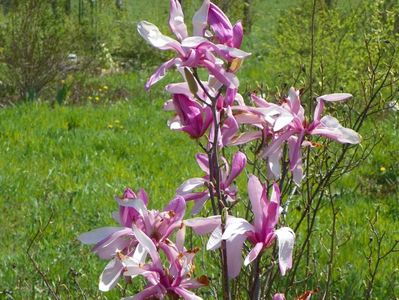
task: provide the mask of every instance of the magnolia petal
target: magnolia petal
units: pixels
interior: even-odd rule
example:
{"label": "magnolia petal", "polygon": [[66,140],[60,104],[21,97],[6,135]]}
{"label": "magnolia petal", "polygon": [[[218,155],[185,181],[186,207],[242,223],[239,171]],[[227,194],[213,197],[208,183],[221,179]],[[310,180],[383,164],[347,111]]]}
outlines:
{"label": "magnolia petal", "polygon": [[232,161],[232,168],[230,173],[225,183],[227,187],[231,185],[234,180],[239,176],[244,169],[246,165],[247,161],[246,155],[239,151],[234,154]]}
{"label": "magnolia petal", "polygon": [[233,47],[238,48],[240,48],[242,43],[243,37],[244,32],[242,23],[241,22],[237,22],[233,27],[233,39],[232,43]]}
{"label": "magnolia petal", "polygon": [[302,155],[301,147],[302,145],[301,141],[303,137],[304,133],[302,133],[299,138],[293,136],[292,135],[288,141],[289,154],[290,164],[290,168],[292,175],[293,180],[297,186],[300,186],[303,176]]}
{"label": "magnolia petal", "polygon": [[102,273],[100,277],[99,286],[99,290],[105,292],[110,291],[117,283],[119,279],[122,274],[124,267],[120,261],[118,260],[120,259],[113,258],[107,265]]}
{"label": "magnolia petal", "polygon": [[289,91],[288,97],[287,99],[289,103],[291,110],[294,114],[298,114],[300,112],[301,104],[299,96],[299,90],[295,90],[292,86]]}
{"label": "magnolia petal", "polygon": [[255,246],[249,253],[245,259],[244,261],[244,265],[247,266],[249,264],[258,257],[259,253],[262,251],[264,244],[259,242]]}
{"label": "magnolia petal", "polygon": [[123,227],[103,227],[81,234],[78,238],[78,240],[84,244],[96,244],[113,234],[124,229]]}
{"label": "magnolia petal", "polygon": [[148,252],[145,249],[141,244],[138,244],[134,252],[132,257],[133,261],[134,261],[138,264],[140,264],[145,263],[147,256]]}
{"label": "magnolia petal", "polygon": [[226,227],[222,237],[223,240],[228,240],[233,238],[238,235],[244,235],[249,231],[254,231],[254,227],[244,219],[235,217],[229,216],[226,223]]}
{"label": "magnolia petal", "polygon": [[227,259],[228,273],[228,277],[230,278],[234,278],[238,276],[240,272],[242,265],[242,251],[243,245],[247,237],[244,235],[238,235],[233,238],[234,239],[228,240],[226,241]]}
{"label": "magnolia petal", "polygon": [[208,155],[203,153],[199,153],[197,154],[196,155],[196,160],[198,164],[202,171],[203,171],[207,174],[209,174],[209,162]]}
{"label": "magnolia petal", "polygon": [[220,215],[215,215],[217,216],[213,216],[206,218],[201,217],[184,220],[185,225],[192,228],[196,234],[203,235],[211,232],[214,231],[216,227],[218,227],[221,223],[221,219]]}
{"label": "magnolia petal", "polygon": [[188,193],[199,187],[201,187],[205,185],[207,181],[203,178],[192,178],[187,180],[176,190],[176,194],[181,195],[187,194]]}
{"label": "magnolia petal", "polygon": [[260,231],[262,227],[263,220],[263,216],[262,211],[263,211],[262,204],[262,200],[263,192],[264,188],[258,178],[254,175],[250,175],[248,182],[248,195],[251,203],[252,211],[254,215],[254,222],[256,230],[256,231]]}
{"label": "magnolia petal", "polygon": [[267,156],[268,167],[270,171],[274,178],[278,178],[277,179],[281,177],[281,162],[282,152],[283,152],[282,148],[280,148],[275,151],[269,154],[268,158]]}
{"label": "magnolia petal", "polygon": [[146,210],[147,212],[147,209],[143,201],[144,200],[142,200],[138,198],[129,200],[123,199],[118,199],[118,198],[116,199],[119,205],[121,206],[134,208],[139,214],[143,215]]}
{"label": "magnolia petal", "polygon": [[220,226],[219,226],[215,228],[209,238],[206,248],[208,250],[214,250],[220,247],[222,239],[222,231]]}
{"label": "magnolia petal", "polygon": [[317,101],[323,100],[325,101],[334,102],[341,101],[345,101],[353,97],[351,94],[347,93],[335,93],[331,94],[323,95],[319,97],[317,97]]}
{"label": "magnolia petal", "polygon": [[219,44],[214,47],[214,51],[220,55],[221,55],[227,59],[228,57],[229,56],[233,58],[236,58],[243,59],[251,55],[252,54],[239,49],[226,46],[226,45]]}
{"label": "magnolia petal", "polygon": [[232,107],[228,107],[227,112],[227,117],[223,123],[221,130],[222,139],[222,143],[223,145],[227,145],[234,135],[235,135],[239,128],[239,126],[232,113],[231,108]]}
{"label": "magnolia petal", "polygon": [[319,99],[318,98],[317,104],[314,111],[313,122],[317,122],[319,121],[324,110],[324,101]]}
{"label": "magnolia petal", "polygon": [[271,300],[286,300],[285,295],[281,293],[276,293],[273,297],[273,299]]}
{"label": "magnolia petal", "polygon": [[209,0],[204,0],[202,5],[199,10],[195,13],[192,20],[193,26],[193,35],[196,36],[203,36],[206,28],[208,24],[207,24],[210,2]]}
{"label": "magnolia petal", "polygon": [[171,68],[176,64],[177,59],[171,59],[162,64],[151,76],[145,85],[145,89],[147,90],[153,85],[165,77],[167,71]]}
{"label": "magnolia petal", "polygon": [[159,254],[155,245],[151,239],[135,225],[133,225],[133,231],[135,236],[138,241],[149,254],[151,257],[155,266],[162,266],[160,259]]}
{"label": "magnolia petal", "polygon": [[212,45],[212,43],[207,39],[203,37],[199,36],[191,36],[193,37],[188,37],[184,39],[181,43],[181,46],[185,48],[194,48],[198,47],[202,44]]}
{"label": "magnolia petal", "polygon": [[181,47],[179,43],[175,40],[169,37],[162,34],[158,28],[158,27],[153,24],[146,21],[142,21],[137,24],[137,29],[139,33],[148,43],[157,48],[161,50],[170,50],[181,51]]}
{"label": "magnolia petal", "polygon": [[277,235],[279,250],[279,265],[280,271],[283,277],[286,273],[286,271],[292,267],[292,254],[295,241],[295,234],[293,230],[291,228],[287,227],[283,227],[275,231],[276,237]]}
{"label": "magnolia petal", "polygon": [[124,298],[121,299],[124,300],[144,300],[149,299],[153,297],[162,297],[163,299],[163,296],[166,291],[165,292],[158,286],[160,285],[154,285],[156,286],[151,286],[143,290],[137,294],[133,296]]}
{"label": "magnolia petal", "polygon": [[170,0],[170,12],[169,25],[171,29],[176,36],[179,40],[182,40],[188,36],[186,24],[184,22],[184,16],[180,2],[177,0]]}
{"label": "magnolia petal", "polygon": [[199,198],[194,201],[195,203],[193,208],[192,209],[191,214],[194,215],[198,214],[202,209],[205,203],[209,198],[209,193],[204,193],[204,195],[200,198]]}
{"label": "magnolia petal", "polygon": [[263,134],[262,133],[261,131],[249,131],[251,132],[246,132],[239,135],[233,138],[228,145],[236,145],[234,146],[245,144],[255,140],[261,138]]}
{"label": "magnolia petal", "polygon": [[192,292],[188,290],[183,288],[177,287],[178,288],[174,288],[174,292],[179,295],[185,300],[201,300],[204,299],[196,295]]}
{"label": "magnolia petal", "polygon": [[175,220],[181,220],[184,216],[186,207],[186,203],[183,197],[179,196],[177,196],[177,197],[170,201],[170,203],[165,207],[164,211],[173,211],[175,214]]}
{"label": "magnolia petal", "polygon": [[329,116],[325,116],[320,120],[320,124],[310,133],[313,135],[319,135],[324,136],[328,138],[336,140],[341,143],[357,144],[361,142],[361,136],[355,131],[351,129],[343,127],[335,117]]}

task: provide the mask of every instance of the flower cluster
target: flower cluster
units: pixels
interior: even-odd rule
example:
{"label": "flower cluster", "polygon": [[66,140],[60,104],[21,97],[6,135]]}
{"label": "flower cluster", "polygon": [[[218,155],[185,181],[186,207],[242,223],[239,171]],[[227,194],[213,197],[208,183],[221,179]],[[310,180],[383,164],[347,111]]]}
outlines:
{"label": "flower cluster", "polygon": [[[102,259],[110,260],[100,277],[99,290],[108,291],[114,287],[122,275],[128,281],[140,275],[148,281],[148,285],[143,291],[136,295],[134,299],[146,299],[152,296],[162,298],[167,295],[172,296],[181,296],[185,298],[193,294],[190,290],[208,285],[208,280],[206,276],[191,278],[194,268],[193,260],[197,249],[187,250],[184,246],[185,228],[182,222],[186,207],[185,200],[181,197],[177,197],[168,204],[163,211],[151,210],[147,209],[148,197],[144,190],[140,190],[136,195],[131,189],[126,189],[122,197],[116,197],[119,207],[119,211],[112,214],[121,227],[104,227],[80,235],[79,240],[86,244],[94,244],[92,251]],[[163,252],[168,261],[168,267],[164,268],[160,256],[159,251]],[[175,243],[169,238],[175,233],[176,234]]]}
{"label": "flower cluster", "polygon": [[[148,195],[142,190],[136,194],[127,188],[123,197],[116,197],[120,210],[114,216],[121,226],[101,228],[84,234],[78,238],[85,244],[95,244],[93,251],[101,258],[110,260],[100,278],[100,290],[107,291],[115,286],[120,277],[124,277],[128,282],[140,275],[146,279],[147,286],[132,299],[172,298],[199,299],[191,290],[208,285],[208,277],[193,278],[193,259],[198,249],[187,250],[184,246],[186,226],[199,235],[210,234],[206,250],[220,250],[221,257],[222,288],[225,299],[229,299],[229,280],[238,276],[242,268],[255,262],[259,264],[262,257],[275,243],[278,247],[278,262],[281,275],[285,275],[293,263],[292,255],[295,241],[295,233],[291,228],[279,225],[281,211],[281,164],[283,149],[287,148],[292,181],[300,185],[304,175],[302,169],[302,147],[317,147],[311,137],[322,136],[343,143],[356,144],[360,142],[360,135],[349,128],[345,128],[332,116],[322,116],[326,102],[340,102],[352,98],[350,94],[331,94],[318,97],[311,122],[305,116],[305,110],[301,103],[299,91],[291,88],[285,98],[278,104],[269,102],[254,94],[251,97],[253,105],[247,105],[238,91],[239,83],[236,74],[245,58],[251,54],[240,50],[243,38],[243,29],[240,21],[233,26],[221,9],[208,0],[204,0],[201,7],[194,15],[192,22],[193,34],[189,36],[181,5],[178,0],[170,0],[169,26],[176,39],[166,36],[153,24],[143,21],[138,24],[138,32],[151,45],[161,50],[172,50],[176,56],[162,64],[149,79],[144,88],[148,89],[163,78],[170,68],[177,68],[185,81],[166,85],[166,90],[172,98],[165,102],[164,109],[174,113],[168,124],[170,129],[183,131],[198,142],[203,152],[196,154],[196,162],[205,175],[187,180],[176,190],[176,196],[161,212],[147,209]],[[263,183],[256,175],[248,175],[248,207],[252,212],[250,221],[239,217],[234,209],[239,201],[246,201],[237,196],[238,190],[235,180],[246,169],[247,157],[242,151],[236,151],[230,159],[224,155],[226,147],[245,144],[260,139],[262,148],[259,156],[264,159],[268,172]],[[185,219],[186,204],[193,201],[192,215],[201,214],[209,201],[214,215]],[[199,68],[207,74],[207,78],[200,76]],[[259,270],[254,275],[254,282],[261,275]],[[275,299],[283,299],[283,294],[276,294]]]}

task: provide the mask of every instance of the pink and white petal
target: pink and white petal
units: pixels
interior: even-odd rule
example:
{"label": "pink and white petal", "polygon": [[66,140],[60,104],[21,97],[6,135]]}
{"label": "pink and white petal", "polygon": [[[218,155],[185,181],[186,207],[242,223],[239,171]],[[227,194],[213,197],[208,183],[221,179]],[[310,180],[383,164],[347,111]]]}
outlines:
{"label": "pink and white petal", "polygon": [[286,99],[290,102],[289,103],[291,110],[294,114],[298,114],[300,111],[301,104],[299,96],[299,90],[295,90],[292,86],[289,91],[288,98]]}
{"label": "pink and white petal", "polygon": [[241,22],[237,22],[233,27],[233,37],[232,46],[236,48],[240,48],[242,43],[243,37],[244,32],[242,23]]}
{"label": "pink and white petal", "polygon": [[196,160],[198,164],[202,171],[203,171],[207,174],[209,174],[209,160],[207,154],[202,153],[198,153],[197,155],[196,153]]}
{"label": "pink and white petal", "polygon": [[196,295],[192,292],[186,289],[179,287],[175,288],[174,287],[174,292],[179,295],[185,300],[201,300],[204,299]]}
{"label": "pink and white petal", "polygon": [[226,241],[227,258],[228,272],[228,277],[230,278],[234,278],[238,276],[240,272],[242,265],[242,251],[243,245],[247,237],[243,235],[237,235],[237,236],[230,240]]}
{"label": "pink and white petal", "polygon": [[110,291],[117,283],[122,274],[124,267],[120,261],[119,259],[114,258],[108,263],[100,276],[99,286],[99,290],[105,292]]}
{"label": "pink and white petal", "polygon": [[210,2],[209,0],[204,0],[202,5],[199,10],[195,13],[192,20],[193,26],[193,35],[196,36],[203,36],[206,28],[208,26],[208,22],[207,24],[209,10]]}
{"label": "pink and white petal", "polygon": [[224,57],[227,59],[230,57],[235,58],[243,59],[251,55],[252,54],[239,49],[226,46],[226,45],[219,44],[214,47],[213,48],[215,52]]}
{"label": "pink and white petal", "polygon": [[269,154],[268,158],[267,156],[268,167],[270,171],[270,172],[273,176],[275,178],[279,179],[281,175],[281,166],[282,148],[280,148],[275,151]]}
{"label": "pink and white petal", "polygon": [[165,77],[167,71],[171,68],[176,64],[177,59],[173,58],[173,59],[167,61],[160,66],[151,76],[147,82],[146,81],[145,88],[146,90],[150,89],[150,87]]}
{"label": "pink and white petal", "polygon": [[292,136],[290,137],[288,141],[289,156],[290,162],[290,167],[293,177],[294,182],[298,185],[300,185],[303,176],[302,159],[302,152],[301,148],[304,135],[304,132],[302,131],[299,136],[300,137]]}
{"label": "pink and white petal", "polygon": [[246,165],[247,161],[246,155],[239,151],[234,154],[232,161],[232,168],[230,173],[225,183],[226,187],[230,186],[235,179],[239,176],[244,169]]}
{"label": "pink and white petal", "polygon": [[283,277],[285,275],[287,270],[292,268],[292,257],[293,249],[295,241],[295,234],[293,230],[291,228],[287,227],[283,227],[275,231],[278,240],[279,254],[279,265],[280,271]]}
{"label": "pink and white petal", "polygon": [[185,225],[192,228],[196,234],[202,235],[207,234],[215,230],[215,228],[219,226],[221,223],[221,219],[220,215],[216,215],[218,216],[213,216],[206,218],[201,217],[184,220]]}
{"label": "pink and white petal", "polygon": [[244,235],[249,231],[253,232],[254,231],[254,227],[247,221],[245,219],[233,217],[234,216],[228,216],[226,223],[226,227],[222,237],[223,240],[228,240],[233,238],[238,235]]}
{"label": "pink and white petal", "polygon": [[269,103],[264,99],[260,97],[253,93],[252,95],[251,93],[251,100],[259,107],[261,107],[266,108],[270,106],[270,103]]}
{"label": "pink and white petal", "polygon": [[185,23],[184,22],[184,16],[180,2],[177,0],[170,0],[170,10],[169,25],[172,31],[176,36],[178,40],[182,40],[188,36],[187,28]]}
{"label": "pink and white petal", "polygon": [[255,140],[261,138],[263,134],[262,133],[261,131],[252,131],[248,132],[245,132],[233,138],[228,145],[232,145],[235,146],[245,144]]}
{"label": "pink and white petal", "polygon": [[124,229],[124,227],[103,227],[81,234],[78,238],[78,240],[84,244],[96,244],[100,242],[115,233]]}
{"label": "pink and white petal", "polygon": [[147,256],[148,252],[145,249],[141,244],[138,244],[134,252],[132,257],[133,261],[137,263],[137,264],[141,264],[145,263]]}
{"label": "pink and white petal", "polygon": [[336,140],[341,143],[357,144],[361,142],[361,136],[355,131],[351,129],[343,127],[335,117],[329,116],[325,116],[320,120],[320,124],[313,130],[311,132],[312,135],[319,135],[324,136],[328,138]]}
{"label": "pink and white petal", "polygon": [[153,261],[154,265],[158,267],[159,267],[160,265],[162,270],[162,265],[158,251],[155,245],[151,239],[135,225],[133,225],[133,231],[135,236],[138,241],[149,254],[151,257]]}
{"label": "pink and white petal", "polygon": [[258,178],[254,175],[250,175],[248,182],[248,195],[251,203],[252,209],[252,211],[254,215],[254,222],[256,231],[260,231],[262,227],[263,219],[263,209],[264,203],[262,206],[263,200],[262,202],[262,197],[264,188]]}
{"label": "pink and white petal", "polygon": [[271,142],[263,151],[262,156],[263,158],[267,158],[270,154],[278,150],[285,141],[289,139],[289,137],[293,135],[294,133],[294,131],[293,130],[289,130],[283,133],[273,140]]}
{"label": "pink and white petal", "polygon": [[122,199],[116,198],[117,201],[120,206],[129,207],[134,208],[139,214],[143,216],[147,210],[147,208],[143,201],[144,200],[139,199],[139,198],[127,200],[128,199]]}
{"label": "pink and white petal", "polygon": [[207,243],[206,249],[209,250],[214,250],[220,247],[222,240],[222,231],[220,226],[219,226],[215,228],[211,234]]}
{"label": "pink and white petal", "polygon": [[228,107],[227,112],[227,117],[223,123],[222,128],[221,126],[222,142],[223,145],[227,145],[228,143],[236,133],[238,131],[239,127],[238,123],[237,122],[232,114],[231,107]]}
{"label": "pink and white petal", "polygon": [[182,252],[184,251],[184,246],[186,231],[186,227],[184,223],[183,222],[179,230],[177,231],[176,236],[176,246],[179,251]]}
{"label": "pink and white petal", "polygon": [[169,204],[164,208],[164,211],[172,211],[175,213],[175,217],[174,220],[181,220],[184,216],[186,207],[186,203],[183,197],[179,196],[176,196],[175,198],[171,200]]}
{"label": "pink and white petal", "polygon": [[324,101],[320,99],[317,100],[317,105],[316,105],[313,118],[313,122],[317,122],[319,121],[324,110]]}
{"label": "pink and white petal", "polygon": [[145,205],[147,205],[149,200],[149,199],[148,195],[144,189],[140,189],[137,194],[137,198],[141,199]]}
{"label": "pink and white petal", "polygon": [[176,194],[180,195],[184,195],[191,192],[197,188],[204,186],[206,186],[205,185],[207,181],[203,178],[192,178],[187,180],[176,190]]}
{"label": "pink and white petal", "polygon": [[194,215],[198,214],[202,209],[206,202],[209,198],[209,193],[205,193],[202,198],[197,199],[194,201],[195,203],[193,208],[191,214]]}
{"label": "pink and white petal", "polygon": [[244,266],[245,266],[249,265],[252,261],[256,259],[261,251],[262,251],[264,244],[259,242],[254,246],[254,247],[249,253],[246,257],[244,261]]}
{"label": "pink and white petal", "polygon": [[156,286],[151,286],[147,288],[135,295],[130,297],[122,298],[122,300],[141,300],[152,299],[150,298],[155,297],[159,298],[159,297],[163,298],[163,297],[166,293],[166,289],[164,292],[160,287],[159,285],[154,285]]}
{"label": "pink and white petal", "polygon": [[331,102],[344,101],[345,101],[353,97],[351,94],[347,93],[335,93],[331,94],[323,95],[319,97],[317,97],[317,101],[322,100]]}
{"label": "pink and white petal", "polygon": [[273,299],[271,300],[286,300],[285,295],[282,293],[276,293],[273,297]]}
{"label": "pink and white petal", "polygon": [[164,111],[175,111],[176,109],[174,105],[173,100],[169,100],[165,102],[163,106]]}
{"label": "pink and white petal", "polygon": [[239,81],[237,77],[232,73],[226,72],[223,67],[216,64],[207,60],[203,60],[203,64],[205,68],[207,68],[210,73],[218,80],[224,85],[228,88],[237,88],[239,85]]}
{"label": "pink and white petal", "polygon": [[157,48],[161,50],[174,50],[180,53],[184,53],[181,48],[181,46],[179,42],[169,37],[162,34],[158,28],[158,27],[153,24],[146,21],[142,21],[137,24],[137,29],[139,33],[148,43]]}

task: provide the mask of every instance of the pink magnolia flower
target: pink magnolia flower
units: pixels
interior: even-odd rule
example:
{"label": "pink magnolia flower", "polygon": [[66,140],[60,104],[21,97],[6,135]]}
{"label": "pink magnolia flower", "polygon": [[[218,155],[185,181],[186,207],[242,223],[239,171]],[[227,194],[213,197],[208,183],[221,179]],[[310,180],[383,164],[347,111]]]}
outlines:
{"label": "pink magnolia flower", "polygon": [[[196,155],[197,163],[205,174],[204,178],[192,178],[186,181],[177,189],[176,194],[182,196],[187,201],[194,201],[195,204],[191,214],[196,214],[200,212],[205,203],[210,197],[208,188],[209,184],[209,163],[207,155],[202,153]],[[247,160],[245,154],[239,151],[233,155],[230,171],[229,165],[225,158],[222,157],[223,164],[220,169],[220,189],[222,190],[228,201],[232,202],[236,200],[237,188],[234,184],[234,180],[238,177],[245,168]],[[205,190],[195,191],[200,188],[205,188]]]}
{"label": "pink magnolia flower", "polygon": [[303,176],[301,147],[311,145],[311,143],[304,142],[306,136],[323,136],[337,141],[341,143],[358,144],[362,140],[358,133],[351,129],[343,127],[336,118],[329,116],[321,117],[324,109],[324,101],[334,102],[337,101],[344,101],[352,97],[350,94],[331,94],[322,96],[317,98],[317,105],[315,109],[313,121],[309,123],[305,118],[304,111],[300,101],[299,92],[291,88],[285,103],[281,104],[283,108],[290,112],[293,118],[285,130],[275,135],[271,143],[264,149],[263,156],[268,159],[272,172],[274,169],[274,175],[279,178],[280,160],[283,142],[287,142],[289,151],[290,168],[293,175],[294,182],[299,185]]}
{"label": "pink magnolia flower", "polygon": [[[207,25],[210,2],[209,0],[205,0],[200,8],[193,17],[193,26],[194,36],[188,37],[187,27],[184,22],[184,15],[180,4],[178,0],[170,0],[170,14],[169,23],[171,31],[175,34],[177,41],[162,34],[156,26],[148,22],[143,21],[138,24],[138,32],[149,44],[161,50],[171,50],[177,53],[177,57],[167,61],[160,66],[150,78],[146,85],[146,90],[165,76],[167,70],[175,66],[179,68],[188,67],[204,67],[224,85],[229,88],[234,88],[238,86],[238,81],[234,74],[226,71],[220,61],[215,55],[227,61],[231,61],[236,58],[242,59],[248,56],[249,54],[241,50],[220,44],[216,45],[204,37],[205,31]],[[216,23],[212,25],[216,26]]]}
{"label": "pink magnolia flower", "polygon": [[118,196],[116,199],[120,206],[119,210],[119,214],[114,214],[115,218],[119,221],[122,227],[104,227],[82,234],[78,238],[83,244],[94,244],[92,251],[98,254],[100,258],[110,260],[100,277],[99,289],[102,291],[108,291],[114,287],[122,275],[123,267],[117,255],[132,256],[134,260],[140,263],[146,259],[147,253],[139,244],[131,226],[138,227],[151,237],[158,247],[162,248],[164,252],[168,252],[170,247],[170,242],[168,238],[175,230],[180,228],[185,211],[185,200],[181,197],[177,197],[170,202],[162,212],[147,209],[146,205],[148,198],[144,190],[140,190],[138,194],[142,199],[137,198],[136,194],[128,188],[120,199]]}
{"label": "pink magnolia flower", "polygon": [[257,258],[264,250],[272,246],[276,238],[278,239],[279,253],[279,265],[281,274],[285,275],[286,271],[292,267],[292,254],[295,237],[294,231],[287,227],[283,227],[276,230],[281,208],[279,203],[280,201],[280,192],[278,186],[274,184],[270,201],[267,200],[267,194],[266,187],[261,184],[256,176],[251,175],[248,184],[248,192],[254,215],[254,223],[253,225],[244,219],[230,216],[227,218],[225,231],[222,234],[220,216],[208,218],[197,218],[185,221],[186,225],[193,228],[197,234],[203,234],[212,232],[211,236],[208,242],[207,249],[212,250],[219,248],[223,239],[227,244],[228,268],[229,276],[233,278],[239,275],[242,264],[242,253],[243,243],[248,239],[254,247],[245,258],[244,265],[247,265]]}
{"label": "pink magnolia flower", "polygon": [[173,119],[169,121],[169,127],[173,130],[180,130],[188,133],[191,137],[196,139],[202,137],[209,127],[213,119],[212,114],[211,108],[207,106],[203,106],[193,99],[190,98],[183,94],[173,94],[173,107],[176,113],[176,115]]}
{"label": "pink magnolia flower", "polygon": [[145,263],[138,263],[134,258],[121,256],[120,261],[124,267],[124,271],[123,275],[132,277],[143,276],[148,282],[146,288],[134,296],[124,299],[149,299],[153,297],[159,298],[163,298],[167,296],[174,297],[181,297],[188,300],[197,300],[202,299],[189,290],[200,288],[208,285],[208,280],[206,276],[198,278],[191,278],[194,267],[193,260],[195,254],[197,250],[191,251],[187,251],[175,248],[182,251],[176,251],[170,252],[168,258],[169,264],[169,268],[164,268],[157,248],[152,239],[137,227],[133,225],[133,231],[139,242],[151,258],[151,262]]}

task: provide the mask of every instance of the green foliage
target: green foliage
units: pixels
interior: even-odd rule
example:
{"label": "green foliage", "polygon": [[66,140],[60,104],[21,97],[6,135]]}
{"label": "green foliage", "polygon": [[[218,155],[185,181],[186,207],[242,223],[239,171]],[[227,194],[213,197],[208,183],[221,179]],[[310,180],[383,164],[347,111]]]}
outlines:
{"label": "green foliage", "polygon": [[5,25],[5,29],[1,37],[3,47],[2,56],[2,60],[6,66],[5,74],[3,74],[3,80],[14,87],[22,98],[33,100],[37,98],[40,93],[48,84],[61,77],[67,68],[66,59],[68,55],[68,51],[71,41],[62,17],[58,12],[53,10],[49,1],[29,0],[16,4],[17,6],[10,14],[7,19]]}

